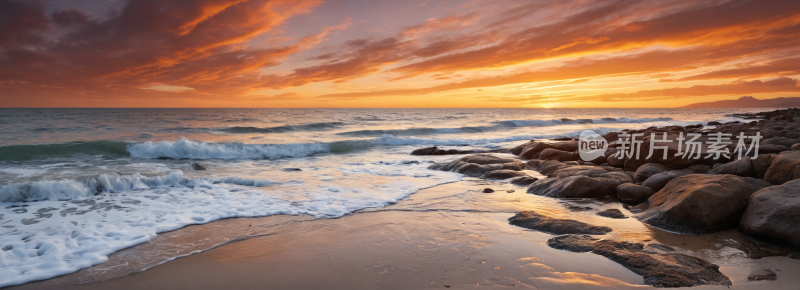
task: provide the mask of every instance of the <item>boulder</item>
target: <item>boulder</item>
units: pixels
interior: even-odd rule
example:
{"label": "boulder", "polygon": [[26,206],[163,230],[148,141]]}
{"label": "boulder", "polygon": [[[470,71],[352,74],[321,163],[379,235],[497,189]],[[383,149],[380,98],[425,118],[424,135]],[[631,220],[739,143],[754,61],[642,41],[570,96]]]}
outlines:
{"label": "boulder", "polygon": [[528,147],[538,142],[532,140],[525,143],[517,146],[512,149],[511,152],[512,154],[517,155],[519,155]]}
{"label": "boulder", "polygon": [[411,154],[412,155],[432,155],[438,148],[434,146],[435,147],[430,147],[417,149],[412,151]]}
{"label": "boulder", "polygon": [[595,226],[574,220],[562,219],[558,219],[545,216],[532,211],[524,211],[508,219],[510,224],[547,233],[556,235],[573,234],[603,235],[613,231],[611,228],[603,226]]}
{"label": "boulder", "polygon": [[764,145],[759,145],[759,154],[764,154],[779,153],[784,151],[788,151],[789,149],[788,147],[781,145],[770,144],[766,144]]}
{"label": "boulder", "polygon": [[543,142],[537,142],[527,147],[526,146],[518,156],[522,159],[534,159],[534,156],[538,156],[539,153],[544,150],[549,148],[553,148],[555,146],[551,143]]}
{"label": "boulder", "polygon": [[597,213],[597,215],[610,218],[619,219],[623,219],[628,218],[618,209],[608,209]]}
{"label": "boulder", "polygon": [[523,172],[519,171],[505,169],[501,169],[499,170],[494,170],[489,172],[484,175],[484,178],[489,179],[507,179],[516,177],[527,176],[527,174]]}
{"label": "boulder", "polygon": [[493,155],[483,154],[474,154],[476,155],[471,155],[463,157],[460,160],[464,162],[484,165],[487,164],[500,164],[518,162],[519,160],[512,158],[508,158],[498,157]]}
{"label": "boulder", "polygon": [[722,125],[722,123],[715,121],[710,121],[712,122],[708,122],[707,125],[709,126],[713,126]]}
{"label": "boulder", "polygon": [[656,192],[662,189],[668,183],[672,180],[678,177],[686,175],[693,174],[694,172],[687,170],[672,170],[653,175],[642,183],[641,185],[649,188]]}
{"label": "boulder", "polygon": [[576,140],[569,140],[571,141],[567,141],[557,142],[553,144],[553,149],[571,152],[577,151],[579,147],[579,142]]}
{"label": "boulder", "polygon": [[800,142],[800,140],[787,138],[785,137],[774,137],[764,141],[759,144],[760,146],[765,145],[771,145],[769,144],[779,145],[790,148],[790,147],[799,142]]}
{"label": "boulder", "polygon": [[196,162],[192,164],[191,165],[194,170],[207,170],[207,166],[205,164],[198,162]]}
{"label": "boulder", "polygon": [[639,203],[647,201],[655,192],[650,188],[645,186],[632,184],[633,183],[626,183],[618,186],[616,190],[619,199],[625,202]]}
{"label": "boulder", "polygon": [[757,178],[763,179],[766,172],[771,164],[773,158],[776,154],[767,154],[765,155],[760,155],[754,159],[751,159],[752,165],[753,163],[754,172]]}
{"label": "boulder", "polygon": [[524,165],[518,160],[511,158],[506,158],[483,154],[476,154],[463,157],[459,159],[445,162],[436,163],[427,168],[434,170],[447,171],[459,173],[473,177],[479,177],[491,171],[500,170],[509,170],[518,171],[523,169]]}
{"label": "boulder", "polygon": [[524,186],[528,186],[534,182],[538,180],[538,178],[533,177],[529,176],[525,175],[527,176],[522,176],[513,178],[508,182],[515,185]]}
{"label": "boulder", "polygon": [[766,171],[763,179],[775,185],[779,185],[792,180],[800,178],[800,151],[796,151],[792,150],[792,151],[781,152],[773,157],[769,167]]}
{"label": "boulder", "polygon": [[790,150],[800,150],[800,143],[795,143],[797,144],[793,144],[790,148]]}
{"label": "boulder", "polygon": [[756,177],[752,162],[750,157],[745,157],[740,160],[738,160],[720,165],[708,171],[708,174],[731,174],[746,177]]}
{"label": "boulder", "polygon": [[643,244],[621,241],[602,240],[586,235],[579,236],[573,235],[566,235],[552,238],[547,241],[548,247],[575,252],[589,252],[603,256],[618,263],[636,274],[643,276],[645,284],[657,287],[687,287],[701,285],[723,285],[728,286],[732,284],[730,279],[719,271],[719,266],[699,258],[677,253],[671,253],[661,254],[645,249]]}
{"label": "boulder", "polygon": [[669,182],[666,186],[648,199],[648,207],[637,217],[643,222],[655,227],[674,232],[693,234],[704,234],[736,227],[747,207],[749,198],[752,193],[770,185],[765,181],[757,179],[732,175],[713,175],[692,174],[678,177]]}
{"label": "boulder", "polygon": [[585,176],[572,176],[560,178],[550,178],[538,180],[531,185],[526,192],[542,196],[560,198],[602,198],[610,195],[614,192],[607,186],[605,181]]}
{"label": "boulder", "polygon": [[579,154],[574,151],[566,151],[550,148],[544,150],[539,154],[538,159],[545,160],[570,161],[574,161],[579,159]]}
{"label": "boulder", "polygon": [[781,185],[766,187],[752,194],[749,200],[749,204],[740,222],[740,229],[749,234],[773,238],[795,246],[800,246],[800,180],[792,180]]}
{"label": "boulder", "polygon": [[531,160],[525,163],[525,169],[534,170],[544,175],[547,175],[557,170],[565,168],[570,167],[562,162],[551,160]]}
{"label": "boulder", "polygon": [[671,170],[671,168],[665,165],[657,163],[646,163],[638,168],[635,172],[634,177],[634,181],[640,183],[644,181],[653,175],[663,172]]}

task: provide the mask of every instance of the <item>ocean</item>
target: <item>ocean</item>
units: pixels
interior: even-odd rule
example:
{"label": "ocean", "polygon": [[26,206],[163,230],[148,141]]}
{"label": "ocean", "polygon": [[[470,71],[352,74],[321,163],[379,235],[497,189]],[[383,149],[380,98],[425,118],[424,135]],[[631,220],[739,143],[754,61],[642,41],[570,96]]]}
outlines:
{"label": "ocean", "polygon": [[[602,134],[623,129],[639,129],[654,126],[705,124],[711,121],[733,121],[732,113],[756,112],[764,109],[0,109],[0,287],[55,277],[107,261],[109,254],[150,240],[159,233],[225,218],[279,215],[307,215],[317,218],[337,218],[366,208],[386,206],[408,197],[419,190],[461,180],[462,175],[426,169],[434,162],[454,159],[461,156],[409,156],[414,149],[430,146],[477,150],[510,148],[528,140],[561,137],[577,137],[582,130],[590,129]],[[205,163],[207,170],[193,170],[193,162]]]}

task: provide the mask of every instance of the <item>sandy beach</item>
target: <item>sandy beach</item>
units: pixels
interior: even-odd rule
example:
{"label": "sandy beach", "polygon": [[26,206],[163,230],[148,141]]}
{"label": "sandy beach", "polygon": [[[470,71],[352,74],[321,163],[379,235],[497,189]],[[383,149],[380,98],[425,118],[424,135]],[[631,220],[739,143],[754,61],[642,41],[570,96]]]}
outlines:
{"label": "sandy beach", "polygon": [[[465,180],[423,190],[393,205],[365,210],[336,219],[313,219],[307,216],[277,216],[227,219],[189,227],[162,234],[152,241],[112,254],[108,262],[45,281],[31,283],[7,289],[176,289],[251,289],[264,288],[287,289],[435,289],[481,287],[535,289],[610,289],[651,288],[643,284],[641,277],[620,265],[601,256],[589,253],[574,253],[550,248],[545,243],[552,235],[509,225],[507,219],[522,210],[534,210],[557,216],[613,228],[615,232],[605,238],[671,245],[682,249],[682,253],[699,257],[720,265],[720,270],[733,281],[732,289],[760,289],[796,285],[800,278],[790,274],[800,270],[800,261],[784,257],[748,258],[747,252],[759,249],[735,229],[708,235],[691,236],[674,234],[649,227],[634,219],[612,219],[594,215],[597,210],[623,207],[612,200],[559,200],[525,193],[525,187],[470,178]],[[210,244],[222,244],[208,250],[166,262],[162,260],[170,244],[195,242],[199,250]],[[776,281],[748,281],[748,276],[760,273],[766,268],[778,274]],[[723,286],[698,286],[699,289],[728,289]],[[492,188],[494,193],[483,193],[484,188]],[[225,236],[225,231],[237,234]]]}

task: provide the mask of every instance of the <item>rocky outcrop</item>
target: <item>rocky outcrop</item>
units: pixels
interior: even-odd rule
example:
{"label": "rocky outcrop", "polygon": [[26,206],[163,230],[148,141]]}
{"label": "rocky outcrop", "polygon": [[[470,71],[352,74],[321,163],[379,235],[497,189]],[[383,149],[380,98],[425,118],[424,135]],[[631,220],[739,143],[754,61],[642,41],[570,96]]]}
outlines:
{"label": "rocky outcrop", "polygon": [[648,207],[637,217],[643,222],[655,227],[675,232],[693,234],[703,234],[736,227],[745,211],[748,205],[748,199],[752,193],[770,185],[766,182],[758,179],[728,175],[711,175],[691,174],[673,179],[666,186],[648,199]]}
{"label": "rocky outcrop", "polygon": [[800,246],[800,180],[794,180],[780,185],[767,187],[752,194],[749,199],[749,204],[739,224],[741,229],[745,232],[753,235],[769,237],[796,246]]}
{"label": "rocky outcrop", "polygon": [[669,253],[661,254],[644,248],[644,244],[621,241],[602,240],[586,235],[581,236],[568,235],[551,238],[547,241],[548,247],[575,252],[589,252],[603,256],[618,263],[637,274],[643,276],[645,284],[657,287],[687,287],[701,285],[732,285],[731,280],[719,271],[719,266],[698,258],[678,253]]}
{"label": "rocky outcrop", "polygon": [[792,180],[800,178],[800,151],[791,150],[783,152],[774,156],[771,160],[769,168],[766,171],[763,179],[775,185],[779,185]]}
{"label": "rocky outcrop", "polygon": [[574,220],[562,219],[558,219],[545,216],[532,211],[524,211],[508,219],[510,224],[547,233],[556,235],[575,234],[602,235],[613,231],[611,228],[602,226],[595,226]]}
{"label": "rocky outcrop", "polygon": [[625,183],[617,187],[617,195],[620,200],[624,202],[639,203],[647,201],[655,192],[650,188],[645,186],[629,183]]}
{"label": "rocky outcrop", "polygon": [[755,171],[750,157],[745,157],[740,160],[738,160],[720,165],[708,171],[708,174],[731,174],[739,176],[748,177],[755,177]]}

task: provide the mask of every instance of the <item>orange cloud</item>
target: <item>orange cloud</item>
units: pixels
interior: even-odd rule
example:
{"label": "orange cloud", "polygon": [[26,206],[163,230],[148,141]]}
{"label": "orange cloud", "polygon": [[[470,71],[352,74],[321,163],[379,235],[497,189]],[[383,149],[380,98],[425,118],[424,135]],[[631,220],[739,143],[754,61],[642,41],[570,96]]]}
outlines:
{"label": "orange cloud", "polygon": [[602,94],[575,98],[571,101],[600,101],[611,102],[637,100],[668,99],[698,96],[719,95],[733,95],[763,93],[786,92],[800,92],[800,88],[798,80],[783,77],[765,81],[758,80],[746,82],[747,81],[718,85],[698,85],[685,88],[674,88],[654,90],[644,90],[631,93]]}

